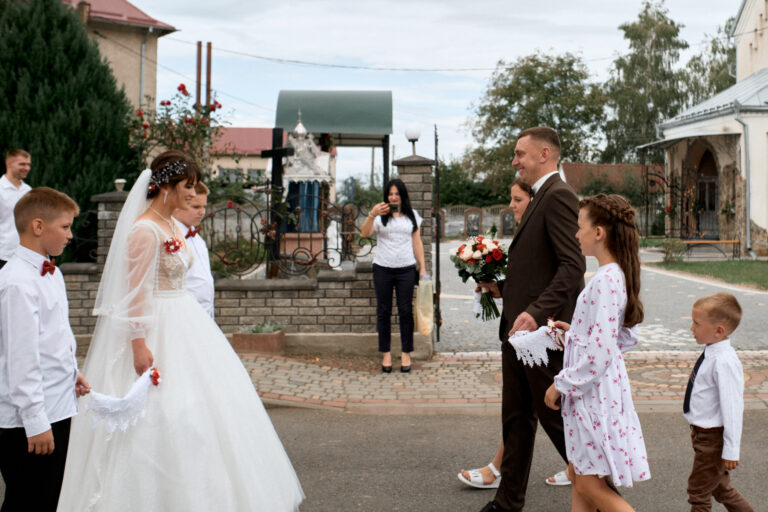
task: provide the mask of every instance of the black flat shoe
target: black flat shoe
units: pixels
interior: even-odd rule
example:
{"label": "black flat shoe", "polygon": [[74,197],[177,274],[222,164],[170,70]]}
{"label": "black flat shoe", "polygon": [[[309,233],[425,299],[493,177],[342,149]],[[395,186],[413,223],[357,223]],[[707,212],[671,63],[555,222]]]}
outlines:
{"label": "black flat shoe", "polygon": [[411,369],[411,365],[407,365],[409,366],[401,366],[400,371],[402,373],[409,373]]}
{"label": "black flat shoe", "polygon": [[385,373],[391,373],[393,368],[392,365],[386,366],[382,365],[381,368],[382,372]]}

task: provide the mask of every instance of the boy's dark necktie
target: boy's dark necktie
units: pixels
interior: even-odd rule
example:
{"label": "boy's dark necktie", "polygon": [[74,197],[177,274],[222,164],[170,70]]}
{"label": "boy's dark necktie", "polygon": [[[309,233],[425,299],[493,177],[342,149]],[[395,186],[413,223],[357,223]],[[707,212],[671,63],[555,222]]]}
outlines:
{"label": "boy's dark necktie", "polygon": [[684,400],[684,413],[688,413],[690,410],[690,402],[692,391],[693,385],[698,371],[705,357],[705,353],[703,350],[701,354],[695,364],[689,379],[686,390]]}

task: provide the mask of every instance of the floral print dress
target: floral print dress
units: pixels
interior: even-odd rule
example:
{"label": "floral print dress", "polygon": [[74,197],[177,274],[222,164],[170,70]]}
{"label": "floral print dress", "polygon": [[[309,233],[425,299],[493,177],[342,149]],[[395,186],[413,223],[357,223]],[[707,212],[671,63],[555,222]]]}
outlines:
{"label": "floral print dress", "polygon": [[632,400],[629,380],[620,347],[620,335],[628,330],[622,329],[627,299],[624,274],[618,264],[611,263],[600,267],[578,298],[564,353],[564,368],[554,379],[556,388],[562,395],[562,413],[564,421],[567,456],[579,475],[611,476],[616,485],[631,487],[633,482],[650,479],[650,472],[641,427]]}

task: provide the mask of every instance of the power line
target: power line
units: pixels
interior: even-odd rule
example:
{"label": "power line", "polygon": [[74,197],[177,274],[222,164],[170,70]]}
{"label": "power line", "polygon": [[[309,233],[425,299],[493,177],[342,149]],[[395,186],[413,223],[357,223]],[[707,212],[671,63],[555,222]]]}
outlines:
{"label": "power line", "polygon": [[[220,89],[212,88],[213,91],[220,95],[225,96],[254,107],[273,113],[276,111],[273,108],[267,107],[236,96]],[[160,63],[156,60],[145,55],[143,59],[163,69],[183,78],[193,83],[197,80],[174,69]],[[126,45],[112,38],[107,36],[96,30],[90,30],[96,35],[120,47],[124,50],[134,55],[141,57],[141,53]]]}

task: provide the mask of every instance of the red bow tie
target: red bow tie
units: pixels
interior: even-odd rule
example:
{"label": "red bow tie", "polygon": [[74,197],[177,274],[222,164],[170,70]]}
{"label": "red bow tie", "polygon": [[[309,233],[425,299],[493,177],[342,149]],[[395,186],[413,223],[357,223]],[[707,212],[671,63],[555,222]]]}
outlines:
{"label": "red bow tie", "polygon": [[41,275],[43,277],[46,273],[50,273],[52,275],[53,275],[56,267],[55,266],[55,258],[52,258],[49,262],[49,260],[44,261],[42,266]]}
{"label": "red bow tie", "polygon": [[200,229],[199,227],[195,229],[189,229],[187,234],[186,234],[185,238],[188,238],[193,237],[199,233]]}

